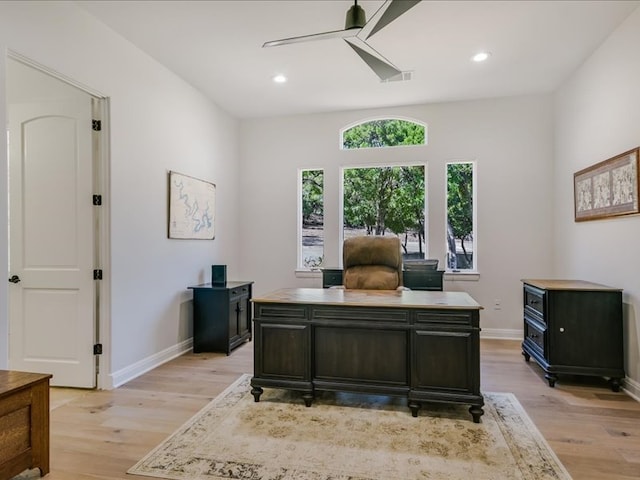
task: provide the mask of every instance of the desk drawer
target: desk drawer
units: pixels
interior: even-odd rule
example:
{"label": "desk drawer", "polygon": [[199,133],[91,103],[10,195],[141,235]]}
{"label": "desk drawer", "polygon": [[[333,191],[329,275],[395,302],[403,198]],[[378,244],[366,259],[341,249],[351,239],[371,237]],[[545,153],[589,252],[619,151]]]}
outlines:
{"label": "desk drawer", "polygon": [[473,317],[471,312],[440,311],[420,311],[416,313],[415,320],[416,325],[445,326],[462,326],[469,327],[473,325]]}
{"label": "desk drawer", "polygon": [[359,322],[363,321],[373,323],[388,323],[409,324],[409,311],[392,308],[378,308],[376,309],[363,307],[341,308],[323,307],[313,306],[311,312],[311,319],[315,321],[336,321],[343,325],[349,324],[354,321]]}
{"label": "desk drawer", "polygon": [[257,302],[254,307],[254,318],[262,320],[282,320],[286,319],[299,320],[307,320],[307,308],[303,305],[291,305],[266,303],[262,304]]}

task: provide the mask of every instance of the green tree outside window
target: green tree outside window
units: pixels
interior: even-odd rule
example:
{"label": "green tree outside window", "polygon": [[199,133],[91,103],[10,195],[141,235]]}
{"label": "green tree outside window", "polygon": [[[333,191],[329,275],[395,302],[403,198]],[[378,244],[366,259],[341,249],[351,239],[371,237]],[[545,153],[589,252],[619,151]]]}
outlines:
{"label": "green tree outside window", "polygon": [[[363,232],[369,235],[383,235],[391,233],[401,238],[405,256],[416,256],[424,259],[425,231],[425,173],[424,166],[393,166],[345,169],[343,178],[344,196],[344,219],[345,239],[352,232]],[[343,132],[342,144],[344,149],[392,147],[404,145],[425,145],[425,126],[413,122],[397,119],[382,119],[359,124]],[[411,249],[408,244],[417,245],[417,252]]]}

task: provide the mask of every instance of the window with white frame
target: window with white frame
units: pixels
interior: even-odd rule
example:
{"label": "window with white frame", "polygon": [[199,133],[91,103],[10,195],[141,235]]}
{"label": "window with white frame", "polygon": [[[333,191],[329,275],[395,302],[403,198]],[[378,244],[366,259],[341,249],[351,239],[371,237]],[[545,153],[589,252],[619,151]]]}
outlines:
{"label": "window with white frame", "polygon": [[386,118],[367,121],[352,126],[346,129],[341,132],[341,144],[343,149],[354,149],[369,148],[392,147],[406,145],[425,145],[427,136],[425,125],[413,121],[396,118]]}
{"label": "window with white frame", "polygon": [[476,242],[476,211],[475,190],[476,186],[475,177],[476,166],[474,162],[452,162],[447,164],[447,206],[446,219],[447,231],[446,235],[447,241],[447,247],[446,270],[454,272],[477,271]]}
{"label": "window with white frame", "polygon": [[425,165],[406,165],[404,166],[384,166],[344,168],[342,177],[343,183],[343,239],[363,235],[383,235],[400,237],[404,259],[424,259],[426,254],[425,201],[426,196],[425,185]]}
{"label": "window with white frame", "polygon": [[324,171],[320,169],[301,169],[299,175],[300,200],[299,209],[299,241],[298,269],[305,270],[313,270],[321,267],[324,259]]}

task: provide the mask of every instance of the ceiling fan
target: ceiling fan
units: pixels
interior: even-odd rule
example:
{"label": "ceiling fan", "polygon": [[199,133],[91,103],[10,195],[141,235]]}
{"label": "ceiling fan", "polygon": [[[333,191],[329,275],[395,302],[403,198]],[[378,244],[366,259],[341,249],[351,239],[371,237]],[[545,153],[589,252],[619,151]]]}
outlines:
{"label": "ceiling fan", "polygon": [[377,12],[367,22],[364,9],[358,5],[358,1],[354,0],[354,4],[347,11],[344,29],[270,41],[263,44],[263,47],[271,47],[303,42],[339,38],[343,39],[378,76],[383,81],[403,78],[403,72],[370,46],[366,41],[372,36],[422,0],[386,0]]}

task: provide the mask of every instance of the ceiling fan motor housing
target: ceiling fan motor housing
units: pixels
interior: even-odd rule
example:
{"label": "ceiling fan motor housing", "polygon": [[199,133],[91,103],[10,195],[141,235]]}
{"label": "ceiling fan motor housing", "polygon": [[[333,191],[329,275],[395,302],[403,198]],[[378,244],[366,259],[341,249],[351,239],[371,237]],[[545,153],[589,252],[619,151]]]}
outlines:
{"label": "ceiling fan motor housing", "polygon": [[346,15],[345,26],[345,30],[357,28],[363,28],[366,23],[366,15],[364,9],[356,3],[350,7]]}

